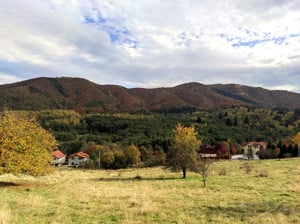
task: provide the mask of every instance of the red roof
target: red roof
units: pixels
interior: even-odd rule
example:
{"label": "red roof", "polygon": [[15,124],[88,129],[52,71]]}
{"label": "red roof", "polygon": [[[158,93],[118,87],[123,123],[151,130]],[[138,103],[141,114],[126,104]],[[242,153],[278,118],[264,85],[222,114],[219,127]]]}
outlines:
{"label": "red roof", "polygon": [[73,157],[77,156],[83,158],[88,158],[89,156],[89,155],[83,152],[78,152],[74,153],[68,156],[72,158]]}
{"label": "red roof", "polygon": [[63,154],[60,150],[56,150],[52,152],[52,154],[55,158],[59,159],[65,157],[64,152]]}

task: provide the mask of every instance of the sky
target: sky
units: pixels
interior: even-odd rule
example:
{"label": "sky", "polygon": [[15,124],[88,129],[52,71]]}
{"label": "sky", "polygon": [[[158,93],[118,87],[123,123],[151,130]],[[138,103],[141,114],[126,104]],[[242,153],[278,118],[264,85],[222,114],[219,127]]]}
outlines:
{"label": "sky", "polygon": [[220,1],[206,0],[52,0],[1,0],[0,5],[0,84],[12,83],[38,77],[81,77],[99,84],[115,84],[129,88],[140,87],[147,88],[168,87],[190,82],[197,82],[205,84],[225,84],[232,83],[251,86],[300,92],[300,0],[224,0]]}

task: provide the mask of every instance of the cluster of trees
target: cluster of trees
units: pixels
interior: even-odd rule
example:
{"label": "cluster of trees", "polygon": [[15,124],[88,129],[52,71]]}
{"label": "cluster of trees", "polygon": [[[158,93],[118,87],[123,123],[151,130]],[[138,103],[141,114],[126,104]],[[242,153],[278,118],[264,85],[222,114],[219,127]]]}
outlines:
{"label": "cluster of trees", "polygon": [[[195,139],[201,139],[205,143],[218,146],[232,154],[241,153],[241,143],[248,141],[266,141],[270,147],[267,151],[259,151],[261,158],[271,158],[298,155],[299,138],[298,134],[289,144],[281,140],[297,134],[300,130],[300,110],[291,111],[278,109],[274,110],[239,107],[237,108],[221,109],[213,111],[200,111],[188,113],[177,113],[149,114],[80,114],[72,110],[36,111],[21,111],[13,113],[6,112],[1,115],[0,126],[0,173],[9,172],[37,174],[41,169],[45,173],[52,171],[48,165],[51,159],[49,152],[58,146],[64,152],[68,154],[82,150],[90,154],[96,167],[99,162],[103,168],[121,168],[135,165],[140,163],[147,166],[166,164],[167,156],[169,162],[175,158],[170,155],[183,155],[183,152],[190,150],[184,141],[179,144],[179,137],[186,133],[189,144],[199,147],[199,142],[194,142]],[[184,176],[187,169],[195,170],[200,165],[194,166],[188,165],[182,166],[176,158],[177,165],[171,169],[182,169]],[[19,161],[26,155],[26,161],[34,161],[43,167],[34,166]],[[45,163],[40,162],[40,157],[47,158]],[[192,130],[183,128],[192,126]],[[179,122],[182,126],[176,126]],[[174,134],[175,125],[176,129]]]}
{"label": "cluster of trees", "polygon": [[165,163],[167,157],[166,153],[162,150],[157,150],[147,149],[144,147],[138,147],[133,144],[125,147],[122,147],[116,144],[102,145],[98,145],[93,142],[89,143],[87,147],[84,147],[84,151],[90,155],[90,160],[89,167],[99,167],[107,169],[116,169],[129,167],[138,165],[141,166],[154,166],[166,164]]}
{"label": "cluster of trees", "polygon": [[191,113],[166,113],[140,114],[80,114],[73,111],[64,110],[31,112],[31,116],[36,117],[41,126],[52,132],[58,141],[62,150],[67,153],[72,153],[83,147],[90,142],[101,145],[109,145],[114,143],[122,147],[126,147],[133,144],[139,148],[144,147],[149,150],[162,150],[167,153],[174,140],[173,130],[177,123],[181,123],[185,126],[194,126],[198,136],[204,143],[215,145],[220,142],[226,142],[239,148],[242,143],[249,141],[264,141],[271,145],[278,144],[280,140],[293,136],[300,131],[300,121],[299,110],[292,111],[280,109],[263,109],[240,107],[209,111],[199,111]]}
{"label": "cluster of trees", "polygon": [[136,146],[132,145],[125,147],[127,148],[122,148],[115,144],[109,145],[101,145],[91,144],[87,147],[86,151],[90,156],[90,166],[96,166],[108,169],[114,169],[125,168],[127,167],[136,165],[140,163],[140,152],[138,148]]}
{"label": "cluster of trees", "polygon": [[236,108],[221,109],[209,112],[205,111],[198,112],[197,115],[198,131],[204,141],[213,144],[219,141],[226,141],[229,139],[233,142],[240,144],[250,141],[264,141],[269,143],[269,145],[276,144],[282,139],[284,139],[294,135],[300,130],[300,118],[298,110],[293,111],[281,109],[262,109],[254,108],[238,107]]}

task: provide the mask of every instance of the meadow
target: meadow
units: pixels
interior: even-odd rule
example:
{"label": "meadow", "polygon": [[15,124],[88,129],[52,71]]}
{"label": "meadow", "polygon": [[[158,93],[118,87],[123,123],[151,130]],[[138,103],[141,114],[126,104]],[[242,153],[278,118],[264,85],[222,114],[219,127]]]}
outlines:
{"label": "meadow", "polygon": [[186,180],[181,178],[181,173],[173,173],[160,167],[150,168],[134,168],[118,170],[83,170],[60,167],[55,170],[54,174],[42,177],[18,176],[7,174],[0,176],[0,223],[28,223],[32,224],[37,223],[122,223],[126,224],[143,223],[252,223],[300,223],[300,158],[292,159],[251,161],[226,161],[216,162],[211,165],[206,188],[202,186],[201,178],[199,174],[188,172]]}

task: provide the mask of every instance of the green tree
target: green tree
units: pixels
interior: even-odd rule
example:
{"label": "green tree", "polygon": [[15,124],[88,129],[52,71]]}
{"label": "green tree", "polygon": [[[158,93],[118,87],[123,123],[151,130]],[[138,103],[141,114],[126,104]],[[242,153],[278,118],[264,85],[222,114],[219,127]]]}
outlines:
{"label": "green tree", "polygon": [[182,170],[183,176],[183,178],[186,178],[186,175],[187,169],[194,171],[197,171],[197,150],[201,142],[197,139],[197,134],[194,127],[185,127],[180,124],[179,123],[174,131],[174,143],[170,150],[169,159],[167,165],[167,167],[171,168],[171,170],[176,171]]}
{"label": "green tree", "polygon": [[43,175],[53,171],[53,167],[51,166],[52,158],[51,152],[57,147],[56,139],[48,132],[40,126],[36,121],[18,117],[11,112],[5,112],[0,118],[0,173],[28,174],[31,175]]}

